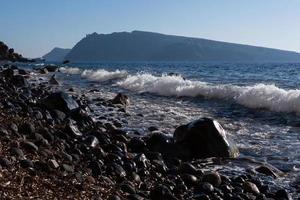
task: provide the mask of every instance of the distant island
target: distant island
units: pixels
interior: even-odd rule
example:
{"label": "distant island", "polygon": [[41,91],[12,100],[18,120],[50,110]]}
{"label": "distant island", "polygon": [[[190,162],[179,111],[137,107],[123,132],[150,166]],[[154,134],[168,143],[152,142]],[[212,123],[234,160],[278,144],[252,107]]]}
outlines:
{"label": "distant island", "polygon": [[71,49],[65,49],[56,47],[54,48],[48,53],[43,56],[43,60],[44,59],[49,62],[60,62],[64,61],[64,59],[68,53],[69,53]]}
{"label": "distant island", "polygon": [[53,60],[59,58],[59,61],[65,60],[69,60],[72,62],[88,62],[111,61],[229,61],[262,62],[300,62],[300,53],[289,51],[246,45],[223,42],[204,39],[179,36],[167,35],[158,33],[139,31],[133,31],[131,32],[120,32],[108,34],[100,34],[94,33],[88,35],[77,43],[71,50],[67,49],[64,50],[56,48],[44,56],[47,60]]}

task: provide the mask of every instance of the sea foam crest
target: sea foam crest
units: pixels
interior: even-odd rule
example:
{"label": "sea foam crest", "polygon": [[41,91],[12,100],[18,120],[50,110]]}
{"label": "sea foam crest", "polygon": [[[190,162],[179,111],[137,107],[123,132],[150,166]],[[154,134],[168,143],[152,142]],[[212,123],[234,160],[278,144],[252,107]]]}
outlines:
{"label": "sea foam crest", "polygon": [[208,98],[213,98],[230,100],[250,108],[263,108],[278,112],[295,112],[300,113],[300,90],[286,90],[279,88],[274,85],[259,84],[252,86],[239,86],[227,84],[221,85],[214,85],[206,82],[186,80],[180,76],[170,76],[166,75],[160,76],[154,76],[150,74],[138,74],[134,75],[131,75],[117,83],[120,87],[138,92],[146,92],[166,96],[182,96],[193,97],[202,96]]}
{"label": "sea foam crest", "polygon": [[85,78],[92,81],[97,81],[101,82],[111,80],[124,78],[128,75],[127,71],[123,70],[109,71],[103,69],[99,69],[97,70],[84,70],[81,75],[82,78]]}
{"label": "sea foam crest", "polygon": [[80,74],[81,73],[81,69],[74,67],[60,67],[59,70],[61,73],[70,74]]}

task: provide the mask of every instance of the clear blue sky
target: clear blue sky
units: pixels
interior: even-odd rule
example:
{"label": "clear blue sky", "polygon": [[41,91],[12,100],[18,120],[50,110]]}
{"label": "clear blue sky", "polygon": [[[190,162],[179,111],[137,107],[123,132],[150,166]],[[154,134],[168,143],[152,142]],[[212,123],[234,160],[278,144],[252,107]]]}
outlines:
{"label": "clear blue sky", "polygon": [[224,41],[264,46],[296,51],[300,52],[300,0],[185,0],[70,0],[0,0],[0,39],[19,52],[28,57],[37,57],[41,56],[56,46],[67,48],[71,48],[89,32],[108,33],[122,31],[143,30],[178,35],[206,38]]}

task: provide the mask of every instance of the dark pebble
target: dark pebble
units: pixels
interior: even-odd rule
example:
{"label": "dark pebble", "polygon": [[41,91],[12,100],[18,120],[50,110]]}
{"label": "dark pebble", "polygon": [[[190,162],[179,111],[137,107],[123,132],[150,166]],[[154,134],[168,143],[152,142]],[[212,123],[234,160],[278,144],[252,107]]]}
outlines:
{"label": "dark pebble", "polygon": [[26,151],[30,152],[34,152],[38,151],[38,147],[33,143],[28,141],[25,141],[22,146]]}
{"label": "dark pebble", "polygon": [[207,173],[203,175],[202,181],[205,182],[211,183],[213,186],[218,187],[222,182],[220,175],[218,172],[210,172],[212,173]]}
{"label": "dark pebble", "polygon": [[24,154],[22,150],[18,148],[13,147],[13,148],[10,149],[11,154],[18,157],[24,157]]}
{"label": "dark pebble", "polygon": [[133,184],[129,182],[125,181],[127,182],[122,183],[120,187],[120,188],[123,192],[131,194],[135,194],[136,192],[136,191]]}
{"label": "dark pebble", "polygon": [[278,190],[275,194],[275,199],[278,200],[288,200],[292,199],[289,193],[284,189],[282,189]]}
{"label": "dark pebble", "polygon": [[5,167],[9,167],[11,164],[11,162],[6,158],[0,158],[0,166]]}
{"label": "dark pebble", "polygon": [[20,166],[23,168],[33,168],[34,166],[33,162],[30,160],[26,159],[24,160],[20,160]]}
{"label": "dark pebble", "polygon": [[243,187],[246,192],[252,193],[257,195],[261,193],[260,192],[258,188],[254,183],[247,181],[245,183],[244,181]]}

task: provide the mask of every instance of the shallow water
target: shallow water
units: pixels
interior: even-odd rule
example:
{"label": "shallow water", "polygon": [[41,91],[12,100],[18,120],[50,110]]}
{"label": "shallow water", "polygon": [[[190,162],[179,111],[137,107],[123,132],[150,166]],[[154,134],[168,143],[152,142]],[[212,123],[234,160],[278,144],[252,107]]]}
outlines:
{"label": "shallow water", "polygon": [[[86,92],[91,99],[100,97],[112,98],[116,92],[123,92],[129,95],[132,102],[128,109],[132,114],[127,121],[127,127],[131,130],[144,134],[148,133],[146,128],[150,126],[156,126],[166,133],[171,135],[177,126],[201,117],[209,117],[216,118],[233,138],[240,150],[242,157],[249,157],[259,161],[270,163],[285,173],[285,178],[281,181],[289,183],[298,177],[300,173],[300,121],[299,117],[300,111],[300,64],[290,63],[280,63],[276,64],[266,63],[155,63],[84,63],[67,66],[61,68],[57,78],[66,88],[73,87],[78,91]],[[95,111],[101,112],[101,108],[94,106]],[[91,89],[98,89],[98,92],[87,92]]]}

